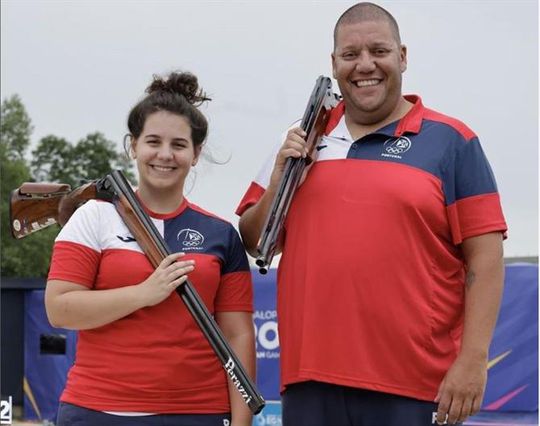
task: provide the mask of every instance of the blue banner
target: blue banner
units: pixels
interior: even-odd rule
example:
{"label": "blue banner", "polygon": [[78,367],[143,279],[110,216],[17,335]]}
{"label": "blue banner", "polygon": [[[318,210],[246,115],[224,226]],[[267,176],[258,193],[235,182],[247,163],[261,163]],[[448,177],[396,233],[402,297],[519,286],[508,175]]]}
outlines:
{"label": "blue banner", "polygon": [[24,366],[24,418],[30,420],[55,420],[57,412],[59,399],[64,387],[67,373],[74,361],[77,334],[75,331],[55,328],[50,325],[46,316],[44,302],[44,290],[25,291],[25,322],[24,327],[25,331]]}
{"label": "blue banner", "polygon": [[505,269],[505,286],[499,315],[489,353],[490,363],[488,373],[488,381],[482,410],[499,411],[538,411],[538,264],[508,264]]}
{"label": "blue banner", "polygon": [[[502,412],[513,411],[538,411],[538,264],[511,264],[506,266],[505,286],[501,308],[490,351],[489,377],[482,410]],[[67,372],[74,359],[77,332],[53,328],[49,323],[45,314],[43,290],[26,291],[25,336],[25,384],[24,415],[27,420],[54,420],[60,396],[64,386]],[[269,405],[254,419],[254,425],[261,426],[270,425],[281,426],[281,411],[279,389],[279,344],[276,307],[276,270],[270,270],[266,276],[253,270],[255,302],[254,323],[256,334],[257,372],[257,384]]]}
{"label": "blue banner", "polygon": [[254,284],[254,299],[255,304],[254,321],[256,333],[257,377],[257,384],[265,399],[272,400],[279,400],[279,361],[280,354],[277,324],[276,299],[276,270],[271,268],[266,275],[262,275],[253,269],[252,273]]}

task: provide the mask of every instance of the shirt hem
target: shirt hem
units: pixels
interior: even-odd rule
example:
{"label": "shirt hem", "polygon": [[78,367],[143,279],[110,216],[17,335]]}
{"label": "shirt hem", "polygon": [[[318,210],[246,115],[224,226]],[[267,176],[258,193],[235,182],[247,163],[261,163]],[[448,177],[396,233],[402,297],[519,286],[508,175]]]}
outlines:
{"label": "shirt hem", "polygon": [[131,412],[150,413],[150,415],[171,414],[221,414],[230,412],[230,406],[226,405],[217,406],[217,405],[210,406],[201,404],[196,404],[184,401],[174,401],[164,404],[141,403],[141,401],[134,400],[127,403],[107,403],[100,401],[80,399],[69,395],[62,395],[59,401],[82,407],[88,409],[103,412],[113,412],[117,413],[124,412]]}
{"label": "shirt hem", "polygon": [[407,387],[369,381],[336,375],[328,374],[306,370],[302,370],[298,375],[283,379],[281,393],[285,390],[286,386],[296,383],[313,380],[337,385],[370,390],[397,395],[403,396],[426,401],[433,401],[437,393],[437,390],[418,389]]}

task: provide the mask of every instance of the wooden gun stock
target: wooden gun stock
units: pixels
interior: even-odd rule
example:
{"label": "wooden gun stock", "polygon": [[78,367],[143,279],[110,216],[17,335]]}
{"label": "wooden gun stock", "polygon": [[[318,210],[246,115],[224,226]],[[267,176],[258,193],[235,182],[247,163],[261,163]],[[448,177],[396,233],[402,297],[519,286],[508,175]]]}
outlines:
{"label": "wooden gun stock", "polygon": [[64,225],[77,207],[90,199],[96,198],[96,182],[92,181],[72,191],[68,184],[45,183],[24,183],[12,192],[9,207],[10,227],[13,238],[20,239],[55,224]]}
{"label": "wooden gun stock", "polygon": [[278,242],[282,232],[284,221],[296,190],[307,165],[312,162],[313,152],[317,147],[325,131],[329,118],[331,109],[337,105],[338,96],[332,92],[332,84],[330,78],[319,75],[303,116],[300,126],[307,134],[306,141],[310,147],[309,155],[305,158],[288,158],[278,188],[265,221],[257,246],[258,256],[255,260],[261,274],[266,274],[276,252]]}

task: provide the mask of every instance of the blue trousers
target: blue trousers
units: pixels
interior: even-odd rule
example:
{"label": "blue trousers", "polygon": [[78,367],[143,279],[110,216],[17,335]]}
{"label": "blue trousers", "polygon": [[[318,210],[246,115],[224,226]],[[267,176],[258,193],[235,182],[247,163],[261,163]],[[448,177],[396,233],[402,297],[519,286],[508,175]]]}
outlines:
{"label": "blue trousers", "polygon": [[287,386],[282,396],[282,426],[429,426],[436,425],[435,416],[438,404],[433,402],[425,401],[379,392],[329,384],[320,382],[308,381]]}
{"label": "blue trousers", "polygon": [[70,404],[61,402],[59,408],[56,426],[230,426],[230,413],[218,414],[163,414],[143,416],[119,416],[89,409]]}

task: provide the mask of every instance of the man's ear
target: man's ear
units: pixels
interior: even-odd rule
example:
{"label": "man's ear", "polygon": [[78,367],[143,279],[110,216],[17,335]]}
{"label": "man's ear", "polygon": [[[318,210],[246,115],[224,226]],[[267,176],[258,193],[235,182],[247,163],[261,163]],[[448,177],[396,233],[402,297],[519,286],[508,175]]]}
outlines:
{"label": "man's ear", "polygon": [[400,48],[400,67],[401,73],[404,73],[406,71],[407,67],[407,48],[405,45],[401,45]]}
{"label": "man's ear", "polygon": [[334,53],[331,53],[332,70],[333,78],[336,79],[336,75],[335,62],[335,57]]}

